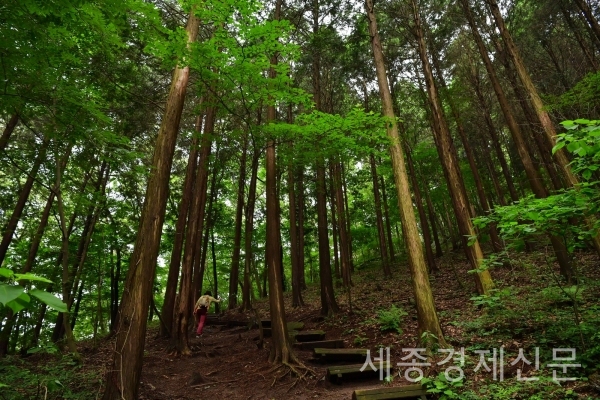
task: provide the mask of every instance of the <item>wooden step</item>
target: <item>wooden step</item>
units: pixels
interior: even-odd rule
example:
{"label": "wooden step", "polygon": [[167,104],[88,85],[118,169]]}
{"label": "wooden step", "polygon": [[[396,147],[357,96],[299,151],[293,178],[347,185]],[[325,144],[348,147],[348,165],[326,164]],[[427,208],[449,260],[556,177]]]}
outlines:
{"label": "wooden step", "polygon": [[362,390],[357,390],[353,392],[352,399],[355,400],[375,400],[408,399],[414,399],[427,400],[426,391],[420,383],[412,385],[397,387]]}
{"label": "wooden step", "polygon": [[298,332],[294,335],[296,341],[299,342],[324,341],[325,337],[325,332],[321,330],[314,330],[310,331],[306,331]]}
{"label": "wooden step", "polygon": [[344,341],[341,339],[337,339],[333,340],[317,341],[308,342],[294,343],[294,347],[300,350],[312,350],[316,348],[327,348],[331,349],[340,348],[344,348]]}
{"label": "wooden step", "polygon": [[299,331],[303,329],[304,328],[304,324],[303,322],[291,321],[293,322],[288,322],[287,325],[288,331]]}
{"label": "wooden step", "polygon": [[[291,321],[287,323],[288,330],[300,330],[304,328],[304,322]],[[261,320],[261,322],[263,329],[266,328],[271,328],[271,321],[269,320]]]}
{"label": "wooden step", "polygon": [[[289,323],[288,324],[288,334],[290,338],[293,338],[299,332],[295,329],[302,329],[304,325],[303,323],[293,322]],[[272,328],[264,328],[263,326],[263,337],[271,337],[272,335]]]}
{"label": "wooden step", "polygon": [[[356,365],[336,366],[327,368],[327,379],[335,383],[341,383],[345,379],[358,379],[379,378],[380,374],[380,370],[374,370],[369,364],[362,372],[361,370],[364,364],[354,364]],[[385,375],[387,368],[390,368],[390,363],[386,361],[381,364]],[[379,363],[375,366],[379,369]]]}
{"label": "wooden step", "polygon": [[364,362],[367,357],[367,349],[356,349],[352,348],[348,349],[314,348],[313,353],[314,358],[321,362],[342,361],[351,361]]}

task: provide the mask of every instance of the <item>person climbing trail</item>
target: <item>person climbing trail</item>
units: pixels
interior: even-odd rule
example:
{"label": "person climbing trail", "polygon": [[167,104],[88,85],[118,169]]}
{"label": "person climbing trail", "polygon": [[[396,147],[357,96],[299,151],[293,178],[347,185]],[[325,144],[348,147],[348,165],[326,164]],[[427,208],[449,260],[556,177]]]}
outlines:
{"label": "person climbing trail", "polygon": [[197,336],[201,336],[205,324],[207,313],[209,309],[212,302],[218,303],[222,300],[212,297],[211,291],[206,291],[204,295],[199,297],[195,305],[194,314],[198,322],[198,325],[196,333]]}

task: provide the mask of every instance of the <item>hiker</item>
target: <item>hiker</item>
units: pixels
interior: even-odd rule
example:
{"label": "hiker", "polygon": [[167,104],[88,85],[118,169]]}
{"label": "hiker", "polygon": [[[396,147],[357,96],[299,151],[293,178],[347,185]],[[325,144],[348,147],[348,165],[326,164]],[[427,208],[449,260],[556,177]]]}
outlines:
{"label": "hiker", "polygon": [[201,336],[205,324],[207,313],[210,307],[212,301],[218,303],[222,300],[218,299],[215,299],[210,291],[206,291],[204,295],[199,298],[195,304],[194,313],[198,321],[198,325],[196,333],[197,336]]}

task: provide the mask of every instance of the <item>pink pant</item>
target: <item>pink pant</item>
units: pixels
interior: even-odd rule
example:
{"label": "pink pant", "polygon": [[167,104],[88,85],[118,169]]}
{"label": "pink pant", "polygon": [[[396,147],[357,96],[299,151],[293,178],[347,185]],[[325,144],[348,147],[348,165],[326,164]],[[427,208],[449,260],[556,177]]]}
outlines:
{"label": "pink pant", "polygon": [[196,333],[198,335],[202,334],[203,328],[205,324],[206,319],[207,309],[206,307],[200,307],[196,313],[196,314],[199,318],[199,321]]}

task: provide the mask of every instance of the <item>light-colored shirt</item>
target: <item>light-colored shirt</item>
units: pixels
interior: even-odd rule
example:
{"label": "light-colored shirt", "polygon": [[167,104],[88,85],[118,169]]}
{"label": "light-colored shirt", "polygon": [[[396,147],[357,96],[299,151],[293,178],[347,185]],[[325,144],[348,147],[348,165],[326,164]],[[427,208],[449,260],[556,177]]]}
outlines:
{"label": "light-colored shirt", "polygon": [[208,295],[202,295],[197,301],[195,305],[195,309],[197,309],[201,307],[202,306],[206,307],[208,309],[210,308],[211,302],[216,302],[218,303],[222,300],[220,300]]}

